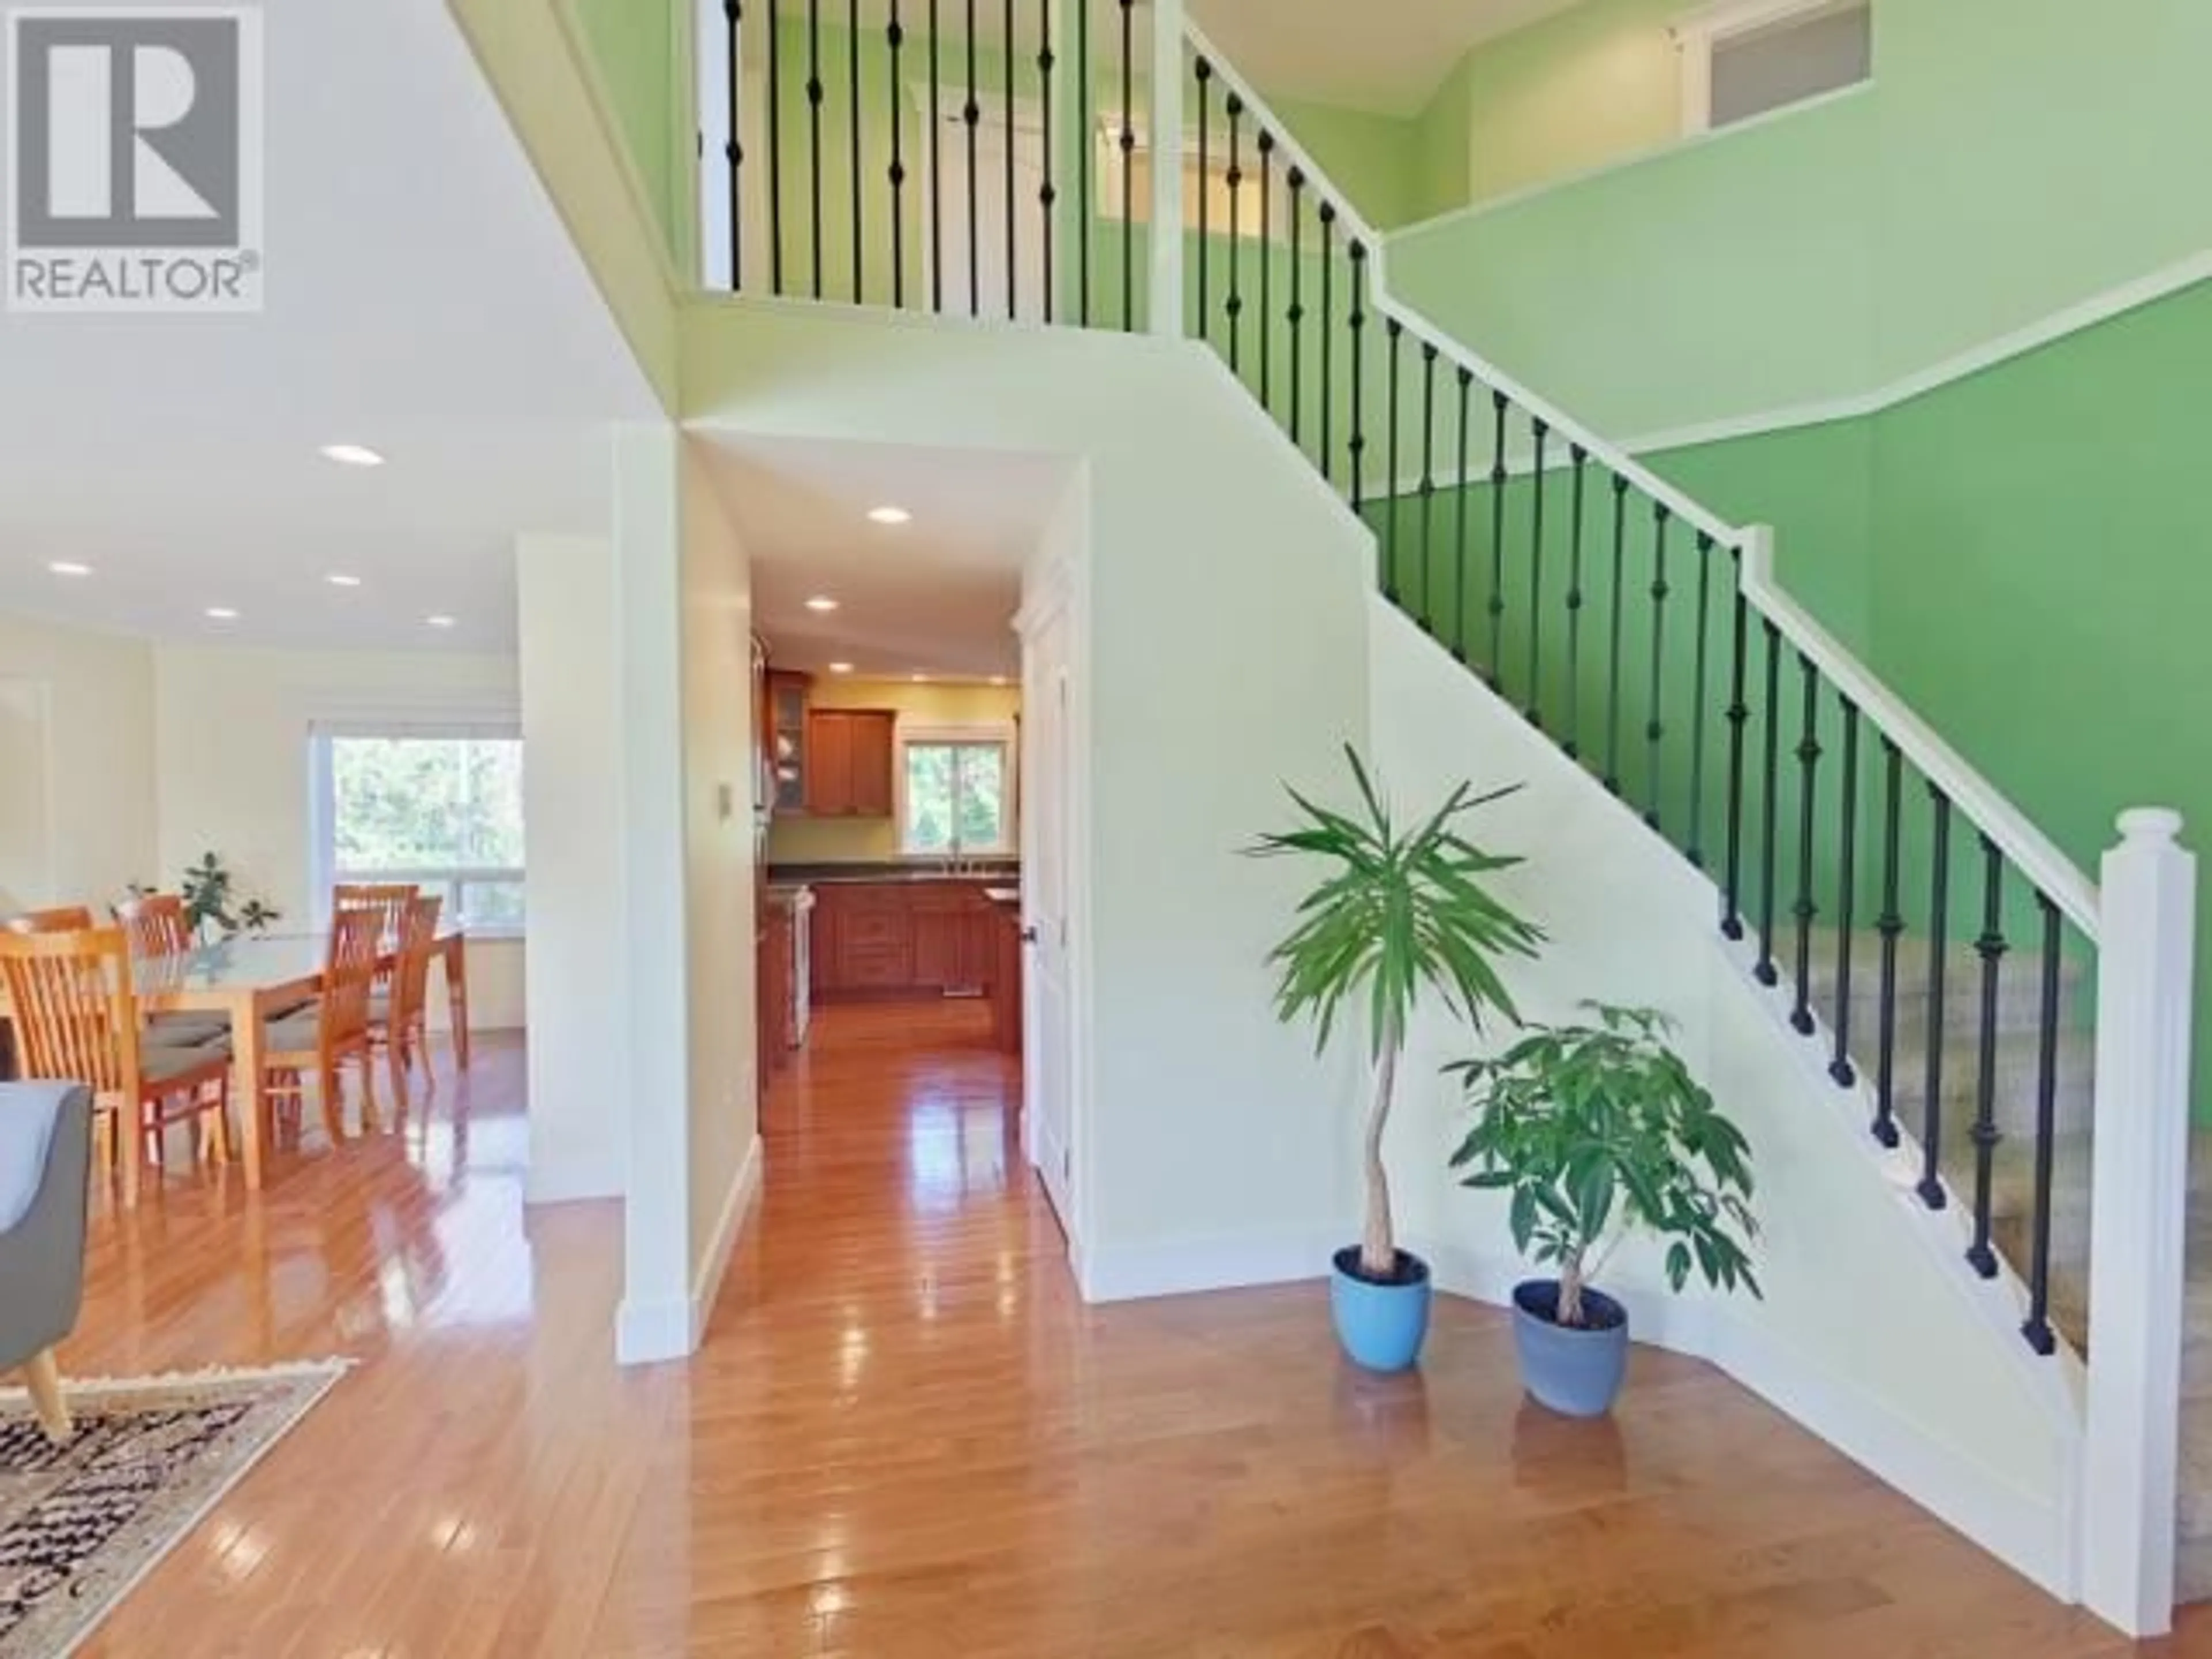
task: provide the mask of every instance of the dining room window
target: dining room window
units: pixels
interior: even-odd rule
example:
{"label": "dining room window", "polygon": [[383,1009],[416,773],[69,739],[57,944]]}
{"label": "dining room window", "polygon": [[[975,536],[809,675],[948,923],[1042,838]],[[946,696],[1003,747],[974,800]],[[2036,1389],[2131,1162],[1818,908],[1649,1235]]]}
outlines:
{"label": "dining room window", "polygon": [[317,799],[317,891],[324,904],[333,885],[351,882],[416,884],[424,894],[443,896],[446,915],[477,934],[519,933],[525,922],[525,841],[522,741],[514,728],[500,726],[362,728],[319,727],[312,738]]}
{"label": "dining room window", "polygon": [[917,731],[901,736],[898,781],[901,852],[915,858],[1012,854],[1015,833],[1010,734],[994,730],[939,732]]}

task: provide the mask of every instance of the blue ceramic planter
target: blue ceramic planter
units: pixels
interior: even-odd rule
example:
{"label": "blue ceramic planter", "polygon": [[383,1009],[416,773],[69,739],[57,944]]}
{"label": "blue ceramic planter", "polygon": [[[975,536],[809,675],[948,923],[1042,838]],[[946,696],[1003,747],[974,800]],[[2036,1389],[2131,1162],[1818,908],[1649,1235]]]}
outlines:
{"label": "blue ceramic planter", "polygon": [[1522,1281],[1514,1291],[1516,1342],[1525,1388],[1538,1402],[1562,1414],[1583,1418],[1603,1416],[1611,1409],[1625,1379],[1629,1340],[1627,1312],[1620,1304],[1601,1292],[1585,1287],[1582,1297],[1589,1326],[1568,1329],[1555,1323],[1559,1287],[1555,1279]]}
{"label": "blue ceramic planter", "polygon": [[1418,1361],[1428,1328],[1432,1290],[1429,1266],[1407,1251],[1398,1252],[1404,1281],[1382,1285],[1358,1277],[1356,1271],[1360,1251],[1351,1246],[1335,1254],[1331,1291],[1332,1310],[1339,1340],[1348,1356],[1365,1369],[1385,1372],[1406,1370]]}

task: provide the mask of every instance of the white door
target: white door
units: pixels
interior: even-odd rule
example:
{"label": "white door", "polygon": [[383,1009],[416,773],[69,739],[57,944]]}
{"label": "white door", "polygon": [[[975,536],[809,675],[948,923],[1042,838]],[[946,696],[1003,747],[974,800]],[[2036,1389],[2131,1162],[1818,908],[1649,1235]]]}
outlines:
{"label": "white door", "polygon": [[1079,1236],[1079,1218],[1073,1206],[1073,1006],[1069,965],[1070,780],[1068,700],[1070,620],[1064,610],[1030,637],[1026,652],[1023,767],[1027,783],[1024,890],[1028,957],[1025,981],[1024,1114],[1028,1153],[1071,1241]]}
{"label": "white door", "polygon": [[[943,307],[945,313],[1004,321],[1012,317],[1033,323],[1044,318],[1043,210],[1040,200],[1044,180],[1042,119],[1025,102],[1017,101],[1014,127],[1009,135],[1003,103],[980,88],[972,198],[974,216],[971,263],[970,189],[966,126],[957,112],[965,93],[946,89],[940,106],[947,112],[940,134],[941,222],[939,228],[944,264]],[[921,200],[925,222],[933,201],[925,160]],[[926,228],[923,236],[926,284],[933,240]],[[1013,227],[1013,263],[1008,264],[1009,206]],[[1009,198],[1008,152],[1012,151],[1012,195]]]}

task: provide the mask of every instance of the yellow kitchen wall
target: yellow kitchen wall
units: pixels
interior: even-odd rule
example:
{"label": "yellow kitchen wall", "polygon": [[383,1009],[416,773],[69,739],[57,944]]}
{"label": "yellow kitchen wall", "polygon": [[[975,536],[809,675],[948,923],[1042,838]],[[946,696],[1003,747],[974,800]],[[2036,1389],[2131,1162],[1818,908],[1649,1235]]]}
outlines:
{"label": "yellow kitchen wall", "polygon": [[[1018,688],[975,684],[915,684],[909,681],[829,677],[817,677],[811,690],[811,706],[821,708],[892,709],[902,725],[1002,725],[1013,721],[1021,706]],[[895,819],[777,817],[770,830],[769,850],[771,863],[876,862],[899,856]]]}

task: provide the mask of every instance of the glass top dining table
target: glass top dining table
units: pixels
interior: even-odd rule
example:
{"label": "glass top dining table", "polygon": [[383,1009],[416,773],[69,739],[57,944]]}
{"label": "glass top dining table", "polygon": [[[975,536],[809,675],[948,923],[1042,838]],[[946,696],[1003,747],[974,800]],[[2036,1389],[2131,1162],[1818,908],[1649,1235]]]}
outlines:
{"label": "glass top dining table", "polygon": [[[229,1020],[241,1109],[241,1148],[246,1186],[256,1190],[263,1184],[266,1078],[263,1059],[266,1020],[313,995],[319,989],[329,943],[324,933],[240,934],[169,957],[140,957],[134,962],[134,990],[143,1011],[151,1013],[188,1012],[220,1013]],[[465,1070],[470,1063],[465,967],[465,935],[461,927],[447,924],[435,936],[433,955],[443,963],[452,1017],[452,1038],[456,1061]],[[389,969],[395,954],[387,948],[380,965]]]}

